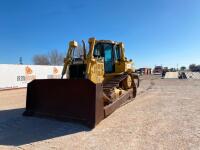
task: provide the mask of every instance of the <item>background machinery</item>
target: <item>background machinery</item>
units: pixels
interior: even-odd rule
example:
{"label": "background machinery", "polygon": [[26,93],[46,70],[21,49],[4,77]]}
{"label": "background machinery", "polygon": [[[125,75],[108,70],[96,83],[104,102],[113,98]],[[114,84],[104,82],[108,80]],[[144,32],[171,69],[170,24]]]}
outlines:
{"label": "background machinery", "polygon": [[[92,128],[102,120],[118,108],[136,97],[137,88],[139,85],[139,78],[132,66],[133,64],[132,60],[128,60],[125,56],[125,52],[123,43],[109,40],[97,40],[94,38],[90,38],[88,42],[89,44],[89,51],[86,50],[85,42],[83,41],[82,49],[78,48],[77,42],[73,41],[70,42],[66,57],[64,60],[64,65],[61,79],[51,79],[35,80],[28,84],[26,108],[24,115],[29,116],[35,115],[55,117],[55,118],[67,120],[71,119],[80,121]],[[65,74],[67,78],[64,78]]]}

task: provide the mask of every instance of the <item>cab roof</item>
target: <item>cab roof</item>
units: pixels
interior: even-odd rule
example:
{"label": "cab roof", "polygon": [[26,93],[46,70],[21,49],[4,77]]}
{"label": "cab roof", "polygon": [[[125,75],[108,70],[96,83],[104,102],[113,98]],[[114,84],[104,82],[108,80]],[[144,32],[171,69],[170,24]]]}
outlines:
{"label": "cab roof", "polygon": [[97,40],[97,43],[107,43],[114,44],[118,44],[120,43],[115,41],[109,40]]}

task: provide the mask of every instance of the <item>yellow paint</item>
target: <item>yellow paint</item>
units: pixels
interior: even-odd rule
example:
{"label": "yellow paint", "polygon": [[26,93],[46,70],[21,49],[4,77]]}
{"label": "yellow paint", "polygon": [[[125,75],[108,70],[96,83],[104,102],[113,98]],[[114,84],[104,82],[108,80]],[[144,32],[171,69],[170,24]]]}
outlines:
{"label": "yellow paint", "polygon": [[89,72],[88,75],[88,79],[89,79],[95,83],[102,83],[104,79],[104,64],[102,60],[95,60],[97,61],[88,62],[90,63],[90,67],[88,71]]}
{"label": "yellow paint", "polygon": [[[106,80],[110,79],[114,76],[122,74],[126,72],[129,73],[133,72],[134,70],[132,67],[133,63],[132,61],[128,61],[125,56],[124,44],[122,42],[118,43],[117,43],[113,41],[109,41],[101,40],[99,41],[94,38],[90,38],[88,41],[89,45],[89,51],[87,55],[86,60],[84,60],[84,63],[87,64],[86,71],[86,77],[90,80],[95,83],[101,83]],[[101,58],[94,58],[94,56],[93,56],[95,44],[100,42],[109,42],[118,45],[120,48],[121,58],[115,62],[115,72],[113,73],[105,74],[104,67],[104,60]],[[73,41],[72,40],[69,44],[69,47],[66,58],[65,57],[64,63],[63,74],[65,74],[67,70],[67,67],[71,64],[72,58],[72,53],[73,49],[77,47],[77,42]]]}

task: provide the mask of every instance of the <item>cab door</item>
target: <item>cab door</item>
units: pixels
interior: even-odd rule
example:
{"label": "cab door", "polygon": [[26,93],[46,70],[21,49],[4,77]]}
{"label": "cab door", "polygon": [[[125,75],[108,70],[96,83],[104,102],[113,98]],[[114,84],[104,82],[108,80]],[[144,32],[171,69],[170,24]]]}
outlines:
{"label": "cab door", "polygon": [[104,44],[104,63],[105,73],[114,73],[115,71],[114,57],[112,56],[114,56],[113,53],[114,55],[113,50],[113,45],[111,44]]}

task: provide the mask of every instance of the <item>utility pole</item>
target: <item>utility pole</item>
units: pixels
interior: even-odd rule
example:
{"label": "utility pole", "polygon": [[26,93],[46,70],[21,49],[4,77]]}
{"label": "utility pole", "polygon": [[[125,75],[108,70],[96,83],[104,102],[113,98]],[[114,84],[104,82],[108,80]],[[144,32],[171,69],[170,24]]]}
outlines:
{"label": "utility pole", "polygon": [[22,57],[19,57],[19,64],[22,65],[23,64],[23,60]]}
{"label": "utility pole", "polygon": [[179,70],[178,67],[178,63],[177,66],[177,72]]}

